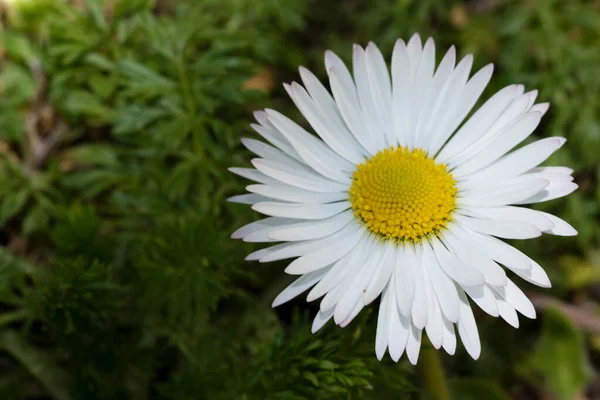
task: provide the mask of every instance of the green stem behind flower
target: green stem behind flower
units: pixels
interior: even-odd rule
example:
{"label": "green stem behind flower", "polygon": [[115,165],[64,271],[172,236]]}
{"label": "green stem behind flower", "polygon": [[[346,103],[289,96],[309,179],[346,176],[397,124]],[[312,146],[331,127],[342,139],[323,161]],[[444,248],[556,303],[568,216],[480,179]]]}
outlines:
{"label": "green stem behind flower", "polygon": [[425,388],[432,400],[451,400],[445,373],[440,360],[438,351],[432,347],[428,339],[424,339],[421,351],[422,352],[421,357],[419,362]]}

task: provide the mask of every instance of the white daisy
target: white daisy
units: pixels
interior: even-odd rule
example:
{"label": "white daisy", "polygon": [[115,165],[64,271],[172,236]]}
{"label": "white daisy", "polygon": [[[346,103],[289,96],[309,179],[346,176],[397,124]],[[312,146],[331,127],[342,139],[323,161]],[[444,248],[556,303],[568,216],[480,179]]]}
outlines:
{"label": "white daisy", "polygon": [[469,54],[457,63],[455,47],[449,48],[436,70],[434,41],[430,38],[423,46],[419,35],[414,35],[407,44],[398,39],[393,51],[390,76],[383,55],[372,42],[367,47],[353,46],[353,75],[335,54],[327,50],[325,60],[332,95],[309,70],[299,68],[303,86],[295,82],[284,87],[318,136],[312,134],[277,111],[256,112],[253,127],[270,145],[254,139],[242,139],[244,145],[259,156],[251,161],[255,168],[230,168],[233,172],[258,183],[246,187],[251,194],[235,196],[229,200],[252,205],[253,209],[269,217],[239,228],[232,236],[248,242],[282,243],[251,253],[246,259],[264,262],[295,258],[284,271],[301,276],[274,299],[275,307],[310,289],[307,301],[322,298],[312,329],[315,333],[330,319],[344,328],[367,305],[381,295],[375,346],[376,355],[381,360],[387,349],[396,362],[405,350],[411,363],[417,363],[423,329],[436,349],[442,347],[451,355],[456,349],[456,329],[468,353],[476,360],[480,353],[480,340],[469,298],[489,315],[501,317],[514,327],[520,326],[516,311],[529,318],[536,318],[535,308],[521,290],[508,278],[503,267],[541,288],[551,285],[546,273],[534,260],[499,239],[528,239],[545,233],[569,236],[577,233],[567,222],[547,213],[520,206],[562,197],[577,189],[568,167],[537,167],[566,142],[562,137],[545,138],[512,150],[533,133],[549,104],[534,104],[538,91],[524,92],[524,85],[509,85],[495,94],[463,123],[489,81],[493,68],[490,63],[468,79],[474,58]]}

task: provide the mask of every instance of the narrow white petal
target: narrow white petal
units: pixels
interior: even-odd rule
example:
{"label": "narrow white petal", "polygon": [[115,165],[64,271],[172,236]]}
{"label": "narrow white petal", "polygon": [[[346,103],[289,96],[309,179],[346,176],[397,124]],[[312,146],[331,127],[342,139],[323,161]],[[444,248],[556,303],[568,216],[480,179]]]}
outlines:
{"label": "narrow white petal", "polygon": [[382,359],[388,346],[388,337],[390,321],[390,309],[396,305],[391,303],[393,300],[391,290],[391,284],[383,292],[379,310],[376,332],[376,336],[375,349],[378,360]]}
{"label": "narrow white petal", "polygon": [[363,235],[361,239],[351,251],[335,263],[332,268],[325,276],[309,293],[307,297],[307,301],[313,301],[324,295],[338,285],[346,276],[352,276],[360,270],[366,257],[366,254],[370,252],[371,248],[369,245],[370,241],[367,235]]}
{"label": "narrow white petal", "polygon": [[365,133],[371,136],[379,149],[387,147],[387,142],[380,121],[378,117],[377,106],[374,101],[373,93],[369,80],[366,54],[364,49],[360,46],[355,44],[353,47],[353,73],[359,100],[360,106],[363,112],[364,119],[367,124]]}
{"label": "narrow white petal", "polygon": [[491,164],[524,140],[531,135],[531,134],[538,125],[541,119],[541,113],[537,112],[530,112],[488,142],[486,146],[480,151],[467,161],[462,163],[457,167],[452,170],[452,174],[457,178],[464,176],[477,171]]}
{"label": "narrow white petal", "polygon": [[312,287],[331,269],[331,266],[326,267],[306,274],[297,279],[293,282],[276,297],[272,303],[272,307],[276,307],[287,302]]}
{"label": "narrow white petal", "polygon": [[[295,82],[290,85],[283,85],[295,104],[310,124],[315,131],[332,150],[346,161],[355,164],[361,162],[363,158],[360,152],[360,147],[348,131],[345,125],[335,123],[330,117],[309,95],[304,88]],[[338,160],[340,166],[346,164],[342,161]],[[294,146],[294,147],[302,157],[300,150]],[[290,140],[293,146],[295,144]]]}
{"label": "narrow white petal", "polygon": [[388,146],[395,146],[397,143],[393,130],[392,115],[392,99],[391,84],[388,69],[383,56],[378,48],[373,42],[369,42],[365,51],[365,59],[367,75],[373,103],[375,111],[374,117],[378,120],[381,127]]}
{"label": "narrow white petal", "polygon": [[255,139],[247,138],[240,138],[241,142],[246,148],[260,157],[265,159],[269,159],[275,161],[283,163],[294,162],[298,161],[293,159],[282,151],[274,147]]}
{"label": "narrow white petal", "polygon": [[553,229],[555,225],[550,218],[539,211],[526,208],[507,206],[504,207],[472,208],[457,211],[460,213],[468,216],[495,220],[502,221],[522,221],[535,226],[540,230],[544,232]]}
{"label": "narrow white petal", "polygon": [[244,168],[232,167],[228,169],[231,172],[248,179],[264,184],[281,184],[278,180],[272,178],[253,168]]}
{"label": "narrow white petal", "polygon": [[375,273],[365,292],[364,291],[363,301],[366,306],[378,297],[390,279],[395,268],[396,258],[395,249],[396,245],[392,241],[388,241],[384,246],[385,247],[383,256],[380,262],[380,266]]}
{"label": "narrow white petal", "polygon": [[289,142],[268,120],[265,111],[258,111],[254,113],[255,117],[260,124],[250,124],[251,127],[262,137],[274,146],[286,154],[300,162],[304,162]]}
{"label": "narrow white petal", "polygon": [[[536,195],[541,192],[550,185],[550,181],[543,179],[515,179],[507,181],[499,182],[468,191],[464,191],[460,192],[457,201],[460,206],[465,208],[470,207],[496,207],[514,204]],[[462,189],[463,183],[461,182],[457,185]]]}
{"label": "narrow white petal", "polygon": [[232,196],[227,199],[228,202],[235,203],[252,205],[269,200],[267,197],[254,194],[241,194],[243,195],[238,195]]}
{"label": "narrow white petal", "polygon": [[393,91],[392,89],[393,117],[394,129],[398,143],[402,146],[407,146],[408,142],[410,114],[410,62],[408,52],[405,44],[403,40],[399,39],[396,43],[393,52],[391,66]]}
{"label": "narrow white petal", "polygon": [[443,347],[446,352],[450,355],[454,355],[455,353],[457,341],[456,340],[456,336],[454,328],[454,324],[450,321],[444,319],[443,330]]}
{"label": "narrow white petal", "polygon": [[507,107],[510,103],[518,94],[518,89],[517,85],[511,85],[502,89],[495,94],[488,100],[473,115],[455,134],[441,151],[436,158],[437,162],[446,164],[457,154],[468,148],[480,138],[483,132],[486,132]]}
{"label": "narrow white petal", "polygon": [[453,254],[449,252],[439,239],[433,238],[431,242],[435,255],[442,269],[453,279],[461,285],[472,286],[484,285],[485,279],[482,273],[478,270],[467,265]]}
{"label": "narrow white petal", "polygon": [[532,267],[530,270],[512,270],[523,279],[538,286],[546,288],[551,288],[551,282],[548,276],[542,267],[535,261],[530,259]]}
{"label": "narrow white petal", "polygon": [[348,190],[348,184],[344,184],[330,180],[306,168],[300,168],[279,163],[270,160],[258,159],[251,160],[254,167],[264,174],[276,180],[269,182],[260,182],[262,183],[273,184],[271,183],[279,184],[283,183],[303,189],[311,191],[329,193],[336,193]]}
{"label": "narrow white petal", "polygon": [[433,39],[429,38],[426,42],[419,61],[419,67],[414,77],[414,80],[411,86],[411,92],[413,95],[410,104],[410,110],[411,116],[409,130],[411,137],[411,143],[416,147],[420,147],[421,139],[421,130],[425,130],[426,126],[429,121],[424,120],[420,121],[424,111],[432,109],[429,105],[425,103],[432,84],[435,60],[435,45]]}
{"label": "narrow white petal", "polygon": [[455,234],[449,234],[455,230],[456,226],[455,224],[450,227],[448,232],[444,233],[443,239],[447,247],[460,259],[468,265],[479,270],[484,276],[486,283],[497,286],[502,286],[506,284],[507,278],[504,269],[495,262],[488,255],[483,252],[471,241],[458,238]]}
{"label": "narrow white petal", "polygon": [[514,307],[513,307],[497,293],[493,291],[494,296],[496,300],[499,312],[500,317],[506,321],[509,324],[515,328],[519,328],[519,321],[517,313]]}
{"label": "narrow white petal", "polygon": [[442,324],[443,326],[442,314],[438,300],[433,289],[429,275],[426,268],[423,269],[428,313],[428,319],[425,328],[427,334],[434,348],[438,349],[442,346],[443,340],[443,331]]}
{"label": "narrow white petal", "polygon": [[472,243],[474,247],[476,247],[483,253],[512,270],[531,270],[532,266],[529,258],[517,249],[494,237],[470,231],[467,232],[462,226],[455,224],[452,228],[453,233],[457,235],[459,239]]}
{"label": "narrow white petal", "polygon": [[325,311],[319,311],[315,317],[315,318],[312,325],[311,332],[315,333],[323,327],[333,316],[333,309]]}
{"label": "narrow white petal", "polygon": [[530,204],[548,201],[558,198],[563,197],[575,191],[578,187],[578,185],[572,182],[550,182],[550,184],[538,193],[521,201],[516,202],[515,204]]}
{"label": "narrow white petal", "polygon": [[574,229],[570,224],[563,220],[551,214],[539,211],[537,212],[543,215],[551,221],[555,225],[550,229],[545,229],[544,232],[545,233],[562,236],[574,236],[578,234],[577,230]]}
{"label": "narrow white petal", "polygon": [[311,253],[306,254],[290,263],[285,270],[286,273],[291,274],[303,274],[326,266],[337,261],[348,253],[358,242],[364,233],[362,227],[355,227],[354,231],[348,234],[346,237],[340,238],[340,240],[328,246]]}
{"label": "narrow white petal", "polygon": [[474,359],[478,359],[481,351],[481,345],[477,327],[472,310],[470,306],[467,298],[464,292],[460,291],[459,294],[461,300],[460,307],[460,314],[458,324],[458,332],[462,342],[470,356]]}
{"label": "narrow white petal", "polygon": [[416,263],[410,265],[412,270],[412,274],[414,281],[414,292],[411,312],[412,322],[419,330],[424,328],[427,322],[427,314],[428,310],[427,305],[425,285],[423,271],[423,260],[422,251],[419,247],[415,247],[415,257]]}
{"label": "narrow white petal", "polygon": [[486,285],[475,287],[468,287],[464,286],[463,289],[480,308],[488,314],[495,317],[499,316],[498,307],[491,289]]}
{"label": "narrow white petal", "polygon": [[455,215],[455,220],[477,232],[507,239],[527,239],[541,236],[541,230],[535,226],[526,222],[482,219],[469,217],[461,215]]}
{"label": "narrow white petal", "polygon": [[465,86],[460,98],[458,102],[458,106],[449,120],[449,124],[442,131],[437,134],[435,145],[430,148],[431,154],[436,154],[464,119],[478,100],[489,81],[493,72],[493,64],[488,64],[474,75]]}
{"label": "narrow white petal", "polygon": [[404,247],[399,245],[396,255],[396,268],[394,276],[396,291],[396,298],[398,307],[401,314],[405,317],[410,317],[415,287],[414,280],[412,276],[412,265],[416,265],[415,251],[412,245],[408,245]]}
{"label": "narrow white petal", "polygon": [[363,303],[359,298],[356,302],[354,307],[348,318],[343,321],[340,322],[339,325],[342,329],[349,325],[360,312],[364,307]]}
{"label": "narrow white petal", "polygon": [[432,248],[428,245],[424,245],[423,249],[425,264],[428,271],[428,275],[444,315],[447,319],[453,322],[457,322],[459,313],[459,300],[457,291],[453,281],[440,267]]}
{"label": "narrow white petal", "polygon": [[356,87],[350,76],[346,76],[347,71],[346,66],[343,70],[338,66],[328,68],[328,72],[332,91],[341,114],[350,131],[358,143],[371,155],[376,154],[379,149],[378,144],[367,132],[366,124],[364,118],[359,102]]}
{"label": "narrow white petal", "polygon": [[328,203],[344,200],[348,198],[348,192],[328,193],[320,193],[306,190],[282,184],[270,185],[256,184],[247,186],[246,189],[251,192],[268,198],[290,202],[299,203],[319,204]]}
{"label": "narrow white petal", "polygon": [[402,355],[406,347],[411,327],[410,319],[404,316],[399,314],[397,308],[392,306],[391,317],[391,322],[388,335],[388,346],[390,355],[393,361],[397,362]]}
{"label": "narrow white petal", "polygon": [[483,182],[497,181],[511,178],[519,175],[535,167],[544,161],[564,144],[566,140],[561,137],[552,137],[537,141],[519,149],[501,158],[491,165],[469,176],[468,180],[471,185]]}
{"label": "narrow white petal", "polygon": [[411,324],[410,330],[407,343],[406,349],[406,353],[408,357],[411,364],[416,365],[417,363],[421,346],[422,333],[422,329],[417,328],[415,325]]}
{"label": "narrow white petal", "polygon": [[269,228],[273,228],[278,226],[293,221],[288,219],[282,218],[269,217],[248,224],[241,227],[231,234],[231,238],[236,239],[243,239],[248,235]]}
{"label": "narrow white petal", "polygon": [[296,241],[316,239],[328,236],[338,231],[348,224],[352,219],[352,210],[347,210],[327,219],[303,222],[299,222],[292,220],[287,223],[280,223],[267,231],[266,236],[274,240],[285,241]]}
{"label": "narrow white petal", "polygon": [[491,287],[513,307],[522,314],[527,317],[531,319],[536,319],[536,312],[534,306],[524,293],[509,279],[506,286],[500,287]]}
{"label": "narrow white petal", "polygon": [[336,182],[345,183],[349,183],[349,177],[341,170],[353,170],[353,165],[335,153],[324,143],[306,131],[298,125],[277,111],[268,109],[266,110],[268,118],[279,131],[285,136],[305,162],[313,169],[322,175]]}
{"label": "narrow white petal", "polygon": [[351,207],[350,203],[346,201],[334,203],[322,204],[307,204],[285,203],[271,202],[267,201],[254,204],[252,209],[263,214],[276,217],[293,218],[311,220],[320,220],[332,217]]}
{"label": "narrow white petal", "polygon": [[550,105],[548,104],[550,103],[541,103],[534,105],[531,107],[531,111],[541,112],[542,116],[548,111]]}

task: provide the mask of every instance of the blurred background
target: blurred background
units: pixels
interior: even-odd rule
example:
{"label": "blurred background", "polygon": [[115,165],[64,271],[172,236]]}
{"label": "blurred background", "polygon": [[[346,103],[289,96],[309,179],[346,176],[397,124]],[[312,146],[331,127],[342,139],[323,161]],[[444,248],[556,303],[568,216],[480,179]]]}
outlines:
{"label": "blurred background", "polygon": [[[303,296],[273,311],[269,304],[291,280],[283,274],[284,263],[260,264],[243,261],[246,254],[260,247],[229,239],[234,229],[259,218],[249,207],[225,202],[249,183],[227,171],[228,166],[249,166],[250,154],[240,145],[240,137],[255,135],[249,128],[254,110],[270,106],[305,124],[280,84],[299,79],[297,66],[306,66],[324,80],[323,52],[330,48],[349,61],[352,43],[376,42],[388,58],[398,36],[407,39],[415,32],[434,37],[439,56],[453,43],[461,56],[474,52],[476,69],[492,61],[497,68],[483,98],[512,82],[539,89],[538,101],[552,103],[535,137],[562,135],[570,140],[548,163],[573,167],[579,188],[572,196],[540,205],[571,223],[581,234],[572,238],[548,236],[514,244],[546,268],[554,286],[546,291],[517,280],[538,308],[538,320],[521,319],[519,330],[476,310],[483,349],[481,359],[473,362],[460,345],[454,358],[438,352],[451,399],[600,400],[600,314],[600,262],[597,178],[600,166],[600,1],[573,0],[340,0],[0,0],[0,399],[356,399],[438,399],[423,379],[422,369],[410,366],[404,357],[397,365],[387,357],[379,363],[374,354],[376,307],[369,307],[345,330],[331,324],[313,336],[309,327],[318,305],[305,303]],[[424,345],[420,360],[433,352]]]}

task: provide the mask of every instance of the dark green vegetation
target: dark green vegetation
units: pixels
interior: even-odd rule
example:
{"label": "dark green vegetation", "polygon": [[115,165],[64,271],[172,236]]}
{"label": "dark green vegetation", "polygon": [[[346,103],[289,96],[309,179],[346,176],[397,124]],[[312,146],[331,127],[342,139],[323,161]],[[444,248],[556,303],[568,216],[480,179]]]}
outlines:
{"label": "dark green vegetation", "polygon": [[580,188],[574,195],[542,206],[572,223],[581,234],[574,238],[547,237],[516,244],[546,267],[555,287],[544,292],[518,280],[540,308],[538,321],[522,320],[519,331],[480,312],[477,316],[483,344],[482,358],[474,363],[460,346],[455,358],[440,354],[454,399],[593,399],[599,396],[593,373],[600,354],[600,320],[595,320],[596,301],[600,296],[600,252],[598,246],[598,155],[600,148],[600,1],[499,0],[443,1],[431,0],[192,0],[188,1],[100,0],[3,0],[0,46],[0,399],[215,399],[428,398],[420,372],[406,363],[378,362],[374,354],[375,307],[370,307],[345,330],[330,325],[314,336],[309,329],[315,306],[299,300],[272,311],[269,303],[288,282],[282,262],[269,265],[245,262],[243,257],[257,247],[229,239],[232,230],[258,217],[247,206],[227,204],[226,197],[242,192],[246,182],[226,171],[229,166],[248,166],[249,156],[238,139],[251,135],[252,110],[269,106],[301,120],[279,83],[298,79],[297,66],[302,64],[324,78],[323,51],[330,47],[348,61],[352,43],[377,42],[388,56],[397,37],[407,38],[415,31],[435,37],[438,50],[456,44],[461,55],[474,52],[476,68],[494,61],[497,70],[486,95],[512,82],[540,89],[539,101],[550,101],[551,108],[536,136],[562,135],[570,140],[550,162],[574,167]]}

